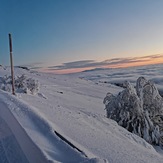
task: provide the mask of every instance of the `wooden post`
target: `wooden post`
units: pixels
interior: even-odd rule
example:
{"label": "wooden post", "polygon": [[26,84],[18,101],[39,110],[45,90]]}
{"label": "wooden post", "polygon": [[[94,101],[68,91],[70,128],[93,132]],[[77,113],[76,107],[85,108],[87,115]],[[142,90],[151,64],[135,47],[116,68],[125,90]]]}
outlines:
{"label": "wooden post", "polygon": [[10,62],[11,70],[12,84],[12,94],[15,95],[15,87],[14,74],[13,62],[12,51],[12,38],[10,32],[9,34],[9,41],[10,55]]}

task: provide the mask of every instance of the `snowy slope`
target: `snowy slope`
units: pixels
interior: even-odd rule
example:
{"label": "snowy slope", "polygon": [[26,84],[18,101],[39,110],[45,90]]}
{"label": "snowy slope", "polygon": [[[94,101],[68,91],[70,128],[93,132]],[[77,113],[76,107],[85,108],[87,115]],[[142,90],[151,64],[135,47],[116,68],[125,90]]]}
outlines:
{"label": "snowy slope", "polygon": [[[83,155],[71,148],[65,143],[58,138],[54,132],[55,132],[46,122],[46,121],[39,116],[33,112],[31,106],[25,104],[21,101],[3,92],[1,92],[0,98],[1,110],[1,114],[4,118],[5,116],[5,121],[9,124],[10,128],[13,132],[13,133],[27,158],[29,162],[40,162],[38,163],[44,162],[42,163],[48,162],[48,160],[54,161],[65,162],[81,162],[85,160],[87,160]],[[17,121],[12,120],[12,117],[16,117]],[[20,126],[21,129],[17,128]],[[69,156],[73,156],[74,157],[69,157]],[[35,144],[31,143],[35,142]],[[42,151],[39,150],[41,149]]]}
{"label": "snowy slope", "polygon": [[[29,77],[36,79],[40,82],[40,89],[38,95],[33,95],[17,93],[17,97],[13,97],[1,91],[0,100],[0,104],[5,101],[5,105],[12,113],[30,138],[37,146],[40,149],[47,160],[66,162],[80,162],[86,160],[89,158],[102,158],[107,159],[109,163],[150,163],[155,162],[161,163],[163,159],[163,156],[157,152],[152,146],[139,137],[127,131],[112,120],[106,118],[106,113],[104,109],[103,100],[108,91],[116,94],[124,88],[115,86],[113,83],[125,80],[123,75],[128,75],[133,82],[139,75],[137,68],[120,70],[116,69],[108,72],[107,70],[92,72],[88,72],[71,75],[59,75],[39,73],[16,68],[14,73],[17,75],[25,74]],[[67,141],[74,145],[77,149],[72,148],[65,142],[60,140],[56,134],[56,132],[63,136]],[[9,73],[9,68],[4,69],[0,68],[0,77]],[[160,79],[161,71],[158,71],[158,75],[157,79]],[[119,74],[117,79],[115,73]],[[104,162],[104,160],[102,159],[98,162]],[[158,83],[161,89],[161,82]],[[148,70],[144,68],[144,74],[146,70]],[[150,71],[149,75],[154,71]],[[147,76],[148,80],[151,76]],[[81,151],[77,151],[78,148]],[[134,72],[136,72],[134,77]]]}

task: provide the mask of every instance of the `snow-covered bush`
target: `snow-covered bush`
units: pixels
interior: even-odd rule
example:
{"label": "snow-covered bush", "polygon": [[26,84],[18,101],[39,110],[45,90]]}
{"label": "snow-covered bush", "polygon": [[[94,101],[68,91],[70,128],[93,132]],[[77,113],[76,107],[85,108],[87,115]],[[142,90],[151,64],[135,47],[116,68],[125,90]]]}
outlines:
{"label": "snow-covered bush", "polygon": [[117,123],[125,128],[129,131],[138,135],[143,138],[148,142],[152,144],[162,145],[163,147],[163,98],[160,96],[158,91],[156,87],[152,82],[147,80],[143,77],[139,77],[137,81],[135,89],[129,82],[125,82],[124,84],[126,88],[116,96],[110,93],[108,93],[104,99],[104,102],[107,114],[107,117],[117,121]]}
{"label": "snow-covered bush", "polygon": [[0,89],[2,89],[2,90],[10,92],[11,88],[11,76],[3,76],[5,77],[0,77]]}
{"label": "snow-covered bush", "polygon": [[[36,94],[39,90],[39,82],[37,80],[30,78],[28,78],[24,75],[20,76],[15,76],[15,88],[16,92],[23,93]],[[11,76],[3,76],[5,77],[0,77],[0,89],[4,90],[5,91],[11,92]]]}

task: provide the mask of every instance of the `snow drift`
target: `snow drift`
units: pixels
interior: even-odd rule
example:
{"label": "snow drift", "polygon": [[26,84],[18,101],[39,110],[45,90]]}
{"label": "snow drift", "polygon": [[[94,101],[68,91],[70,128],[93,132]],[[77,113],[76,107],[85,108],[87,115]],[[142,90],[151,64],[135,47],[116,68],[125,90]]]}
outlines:
{"label": "snow drift", "polygon": [[127,80],[124,84],[126,88],[116,96],[115,97],[112,93],[108,93],[104,99],[103,103],[104,102],[107,114],[107,117],[112,119],[118,122],[118,124],[122,126],[128,130],[129,131],[136,134],[144,139],[151,144],[154,144],[163,146],[163,99],[160,95],[154,83],[145,79],[144,77],[139,77],[136,83],[136,87],[133,87]]}

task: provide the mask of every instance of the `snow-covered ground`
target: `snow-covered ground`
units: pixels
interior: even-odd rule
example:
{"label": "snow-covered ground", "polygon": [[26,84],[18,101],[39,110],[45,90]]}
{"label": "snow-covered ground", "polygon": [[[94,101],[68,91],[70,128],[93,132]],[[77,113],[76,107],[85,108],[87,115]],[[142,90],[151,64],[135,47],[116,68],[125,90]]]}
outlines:
{"label": "snow-covered ground", "polygon": [[[143,76],[154,81],[160,90],[163,90],[163,65],[153,65],[149,66],[123,69],[110,69],[78,73],[79,74],[60,75],[48,74],[25,70],[20,68],[15,68],[15,75],[20,75],[24,74],[29,78],[37,79],[40,84],[39,92],[35,95],[20,93],[18,93],[16,97],[0,90],[0,127],[0,137],[2,141],[0,141],[0,152],[4,154],[1,159],[12,159],[13,152],[9,149],[15,149],[16,153],[15,159],[23,159],[27,162],[32,162],[33,159],[44,159],[48,162],[62,162],[66,163],[91,162],[97,162],[122,163],[162,163],[163,157],[163,153],[159,147],[155,148],[139,137],[129,132],[120,126],[113,120],[106,118],[106,112],[104,108],[103,100],[107,92],[110,92],[116,94],[124,88],[116,86],[128,79],[133,84],[139,76]],[[10,74],[10,69],[6,68],[0,67],[0,77]],[[8,141],[2,139],[4,134],[7,139],[8,135],[13,138]],[[8,148],[3,145],[3,140],[7,143]],[[31,150],[31,155],[27,152]],[[9,129],[4,131],[3,128]],[[10,119],[14,118],[14,122]],[[17,130],[20,132],[13,132]],[[30,143],[23,143],[27,141]],[[8,153],[3,151],[9,151]]]}

